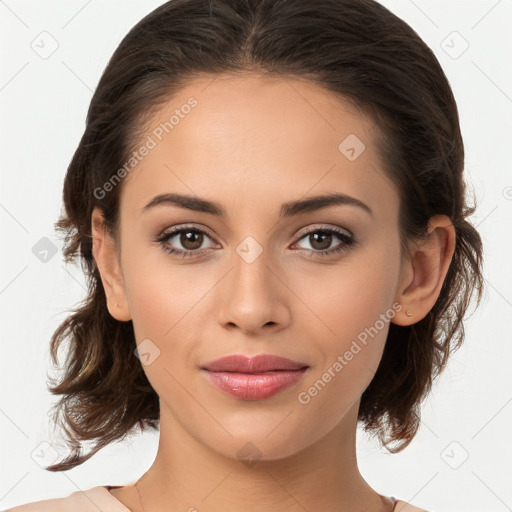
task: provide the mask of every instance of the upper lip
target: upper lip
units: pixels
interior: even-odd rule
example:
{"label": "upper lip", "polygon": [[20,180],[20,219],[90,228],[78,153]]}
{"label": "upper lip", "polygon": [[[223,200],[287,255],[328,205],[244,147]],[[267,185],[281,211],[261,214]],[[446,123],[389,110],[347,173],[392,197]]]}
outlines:
{"label": "upper lip", "polygon": [[250,357],[236,354],[222,357],[207,364],[201,367],[206,370],[220,372],[224,371],[229,372],[256,373],[281,370],[296,370],[308,367],[304,363],[291,360],[283,357],[267,354],[258,355]]}

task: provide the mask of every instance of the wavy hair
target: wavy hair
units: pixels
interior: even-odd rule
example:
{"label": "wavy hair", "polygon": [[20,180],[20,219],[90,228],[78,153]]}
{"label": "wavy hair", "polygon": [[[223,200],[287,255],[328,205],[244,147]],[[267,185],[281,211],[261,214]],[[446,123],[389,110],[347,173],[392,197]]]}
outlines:
{"label": "wavy hair", "polygon": [[[352,103],[374,121],[381,136],[377,139],[383,168],[400,193],[400,241],[425,236],[429,218],[440,213],[450,217],[456,232],[456,248],[438,299],[425,318],[410,326],[391,324],[380,365],[361,398],[358,419],[366,432],[374,434],[392,454],[409,445],[420,425],[420,406],[453,351],[459,348],[464,338],[463,320],[475,294],[479,304],[483,289],[481,237],[468,219],[476,207],[467,202],[464,178],[464,150],[456,104],[450,85],[435,55],[410,26],[374,0],[170,0],[156,9],[135,25],[120,43],[107,65],[92,98],[84,132],[66,173],[63,192],[64,211],[54,226],[65,238],[64,253],[66,263],[79,259],[87,279],[88,295],[55,330],[51,342],[51,357],[58,366],[58,348],[66,343],[67,355],[59,382],[52,379],[51,393],[62,396],[54,406],[54,423],[63,429],[70,452],[66,459],[45,468],[50,471],[68,470],[82,463],[113,441],[118,441],[138,429],[159,428],[159,399],[133,352],[136,346],[132,322],[116,321],[107,310],[105,292],[92,255],[91,214],[96,205],[102,209],[107,229],[116,236],[122,181],[105,195],[96,193],[129,158],[151,114],[196,75],[250,72],[308,80]],[[88,453],[81,453],[84,442],[94,442]]]}

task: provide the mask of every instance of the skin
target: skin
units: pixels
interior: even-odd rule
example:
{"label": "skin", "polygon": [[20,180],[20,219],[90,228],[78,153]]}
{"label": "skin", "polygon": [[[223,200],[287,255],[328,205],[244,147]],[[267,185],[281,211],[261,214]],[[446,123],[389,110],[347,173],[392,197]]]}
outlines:
{"label": "skin", "polygon": [[[378,128],[353,106],[310,82],[246,74],[197,77],[161,108],[148,124],[144,138],[192,96],[199,102],[125,178],[120,201],[120,242],[118,247],[104,227],[100,209],[95,209],[92,218],[95,258],[100,271],[110,313],[120,321],[132,320],[138,345],[148,337],[161,354],[143,370],[160,398],[160,440],[156,460],[139,484],[143,508],[133,484],[110,490],[113,495],[132,511],[194,510],[286,510],[391,511],[392,502],[372,489],[359,472],[356,455],[357,413],[361,395],[372,379],[381,358],[389,326],[389,322],[305,405],[297,397],[313,385],[351,345],[355,338],[395,304],[403,306],[390,321],[404,326],[421,320],[436,302],[454,250],[455,232],[448,216],[433,216],[425,242],[410,242],[411,258],[401,257],[398,223],[399,198],[395,186],[384,173],[374,140]],[[245,401],[226,395],[213,387],[199,370],[201,365],[228,354],[257,355],[266,352],[306,363],[311,368],[297,384],[266,400]],[[280,207],[286,202],[331,192],[345,193],[365,203],[373,213],[352,205],[338,205],[280,220]],[[228,215],[224,218],[167,204],[141,211],[155,195],[170,192],[193,195],[220,203]],[[164,244],[179,250],[203,250],[204,254],[187,259],[166,253],[155,239],[169,227],[191,225],[208,231],[200,243],[184,245],[179,233]],[[340,247],[344,242],[335,235],[323,247],[304,232],[336,227],[349,232],[357,242],[338,254],[310,256],[307,252]],[[349,134],[355,134],[367,148],[352,162],[337,147]],[[263,252],[250,264],[235,250],[248,235],[254,238]],[[249,467],[236,454],[249,442],[259,454],[259,460]]]}

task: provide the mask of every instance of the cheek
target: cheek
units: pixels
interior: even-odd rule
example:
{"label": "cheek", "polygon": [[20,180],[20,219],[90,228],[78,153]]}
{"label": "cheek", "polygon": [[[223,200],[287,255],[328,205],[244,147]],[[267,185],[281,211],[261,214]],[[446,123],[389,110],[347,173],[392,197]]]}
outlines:
{"label": "cheek", "polygon": [[125,246],[122,261],[124,281],[136,342],[142,353],[149,353],[149,364],[144,364],[143,369],[151,384],[160,396],[164,393],[177,391],[160,389],[172,383],[169,374],[174,375],[190,361],[189,355],[194,324],[194,307],[204,293],[200,286],[191,283],[191,279],[183,279],[180,267],[173,269],[162,252],[157,247],[150,250],[138,247],[128,235],[124,240]]}
{"label": "cheek", "polygon": [[149,381],[159,396],[165,399],[172,397],[172,406],[177,411],[190,408],[190,396],[183,390],[184,382],[189,392],[194,392],[194,383],[189,382],[190,375],[196,371],[198,330],[203,323],[199,320],[202,301],[212,284],[193,278],[192,266],[183,266],[172,264],[158,248],[151,251],[135,250],[123,260],[123,270],[125,277],[125,286],[136,340],[145,353],[149,353],[150,363],[142,367]]}
{"label": "cheek", "polygon": [[[377,327],[382,330],[380,319],[383,314],[395,314],[392,306],[395,296],[395,292],[400,273],[400,253],[398,237],[390,241],[388,237],[382,237],[349,254],[337,264],[329,267],[319,265],[315,267],[310,264],[308,272],[300,270],[300,279],[297,274],[293,279],[297,296],[301,297],[306,307],[304,311],[317,332],[325,336],[327,348],[331,347],[336,350],[341,350],[347,342],[355,338],[378,322]],[[323,336],[318,336],[319,341]]]}
{"label": "cheek", "polygon": [[130,245],[137,245],[127,236],[125,241],[127,253],[123,258],[123,272],[126,291],[137,339],[153,336],[164,341],[171,338],[173,332],[177,329],[181,329],[194,318],[195,313],[194,309],[212,286],[208,280],[197,279],[197,271],[193,265],[179,264],[159,248],[155,246],[128,250]]}
{"label": "cheek", "polygon": [[318,271],[302,280],[299,295],[307,296],[308,309],[315,314],[310,316],[309,339],[313,340],[318,356],[318,364],[301,390],[305,392],[302,403],[311,401],[328,414],[340,413],[358,399],[373,377],[379,365],[389,329],[389,325],[397,310],[393,308],[395,289],[399,275],[400,266],[398,237],[395,243],[389,243],[389,238],[383,237],[382,241],[362,250],[344,261],[342,265],[332,268],[332,272]]}

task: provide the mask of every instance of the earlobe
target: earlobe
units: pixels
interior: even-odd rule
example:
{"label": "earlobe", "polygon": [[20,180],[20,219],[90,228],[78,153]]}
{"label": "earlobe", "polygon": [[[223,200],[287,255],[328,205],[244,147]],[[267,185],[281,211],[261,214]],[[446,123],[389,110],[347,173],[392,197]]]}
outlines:
{"label": "earlobe", "polygon": [[95,206],[91,219],[91,231],[93,242],[93,246],[92,251],[95,264],[98,269],[106,296],[107,307],[111,316],[120,321],[129,321],[131,317],[127,303],[125,290],[121,270],[116,252],[115,244],[112,238],[105,228],[104,218],[101,209]]}
{"label": "earlobe", "polygon": [[404,264],[400,286],[395,300],[402,305],[401,312],[394,317],[393,323],[404,326],[410,325],[423,319],[433,307],[438,298],[455,250],[456,235],[454,226],[450,218],[445,215],[435,215],[430,220],[427,235],[423,240],[411,242],[411,257]]}

